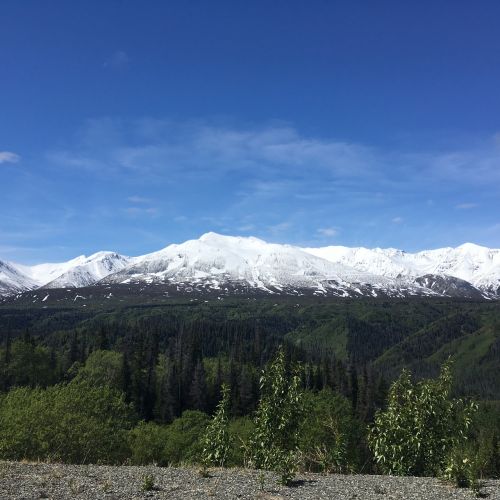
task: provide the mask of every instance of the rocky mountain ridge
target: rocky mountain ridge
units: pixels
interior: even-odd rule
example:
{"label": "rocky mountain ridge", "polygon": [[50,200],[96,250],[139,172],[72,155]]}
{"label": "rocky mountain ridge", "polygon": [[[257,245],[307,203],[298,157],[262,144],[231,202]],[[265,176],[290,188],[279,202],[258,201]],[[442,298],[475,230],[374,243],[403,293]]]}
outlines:
{"label": "rocky mountain ridge", "polygon": [[29,266],[0,261],[0,296],[15,295],[29,290],[138,284],[145,286],[165,285],[174,286],[178,292],[208,291],[227,295],[233,293],[256,293],[290,295],[313,295],[355,297],[367,296],[374,297],[440,296],[479,299],[500,299],[500,251],[468,243],[455,248],[445,248],[412,253],[391,249],[333,246],[318,248],[305,248],[289,245],[268,243],[258,238],[227,236],[208,232],[198,239],[170,245],[159,251],[136,257],[127,257],[114,252],[99,252],[88,257],[80,256],[67,262]]}

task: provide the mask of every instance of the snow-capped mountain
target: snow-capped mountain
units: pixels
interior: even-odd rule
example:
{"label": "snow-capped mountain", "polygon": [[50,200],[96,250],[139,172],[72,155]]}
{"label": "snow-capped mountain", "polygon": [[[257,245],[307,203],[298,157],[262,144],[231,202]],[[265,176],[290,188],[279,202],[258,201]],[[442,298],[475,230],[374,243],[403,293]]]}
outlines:
{"label": "snow-capped mountain", "polygon": [[418,295],[482,298],[500,298],[500,251],[467,243],[456,248],[447,248],[410,253],[395,249],[374,249],[334,246],[319,248],[302,248],[294,246],[268,243],[258,238],[226,236],[208,232],[198,239],[170,245],[163,249],[143,256],[128,258],[113,252],[99,252],[89,257],[81,256],[63,263],[28,266],[0,262],[0,296],[37,288],[76,288],[92,286],[134,285],[149,286],[163,285],[173,287],[180,293],[212,292],[226,295],[252,293],[303,295],[308,294],[344,296],[385,296],[398,297]]}
{"label": "snow-capped mountain", "polygon": [[51,288],[80,287],[92,285],[108,275],[119,271],[127,266],[131,262],[129,258],[113,252],[99,252],[88,257],[80,256],[81,261],[67,270],[55,279],[44,285],[44,288]]}
{"label": "snow-capped mountain", "polygon": [[108,275],[123,269],[131,260],[114,252],[102,251],[87,257],[83,255],[69,261],[61,263],[48,263],[30,266],[21,265],[12,263],[0,265],[0,296],[37,288],[75,288],[92,285]]}
{"label": "snow-capped mountain", "polygon": [[0,261],[0,296],[21,292],[35,288],[37,284],[25,274],[13,265],[4,261]]}
{"label": "snow-capped mountain", "polygon": [[388,277],[410,280],[427,275],[446,276],[457,278],[469,283],[474,287],[489,294],[500,295],[500,249],[492,249],[470,243],[466,243],[456,248],[449,247],[433,250],[427,250],[416,253],[410,253],[395,249],[383,249],[351,248],[340,246],[332,246],[320,248],[304,248],[305,251],[335,263],[345,263],[357,269]]}
{"label": "snow-capped mountain", "polygon": [[251,288],[273,293],[279,292],[296,293],[300,290],[308,289],[344,295],[361,294],[355,290],[360,287],[383,287],[393,290],[395,294],[398,286],[393,279],[373,275],[365,271],[359,271],[341,263],[333,263],[305,252],[300,248],[287,245],[271,244],[253,237],[240,237],[224,236],[214,233],[207,233],[197,240],[190,240],[178,245],[174,244],[159,251],[137,258],[123,270],[104,279],[105,283],[125,284],[142,282],[155,283],[175,283],[186,287],[196,285],[220,290],[225,284],[237,285],[241,288]]}

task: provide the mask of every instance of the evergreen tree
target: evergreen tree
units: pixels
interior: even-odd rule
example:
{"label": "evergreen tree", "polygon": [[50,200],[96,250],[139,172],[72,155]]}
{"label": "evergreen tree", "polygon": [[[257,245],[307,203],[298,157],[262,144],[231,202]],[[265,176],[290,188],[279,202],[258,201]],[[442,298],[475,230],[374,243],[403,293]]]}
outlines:
{"label": "evergreen tree", "polygon": [[349,398],[350,398],[354,414],[356,411],[358,400],[358,395],[359,391],[357,371],[355,365],[351,364],[349,368]]}
{"label": "evergreen tree", "polygon": [[207,408],[207,387],[205,371],[203,364],[201,360],[199,360],[194,371],[193,379],[191,384],[190,395],[190,409],[197,410],[205,412]]}
{"label": "evergreen tree", "polygon": [[129,396],[130,396],[131,377],[131,373],[128,355],[128,353],[124,352],[122,357],[121,372],[121,376],[122,390],[126,396],[127,400],[130,400]]}
{"label": "evergreen tree", "polygon": [[244,364],[241,369],[238,384],[238,393],[237,406],[235,413],[240,416],[249,414],[253,412],[255,400],[254,387],[252,373],[246,364]]}
{"label": "evergreen tree", "polygon": [[11,337],[10,332],[7,332],[4,355],[4,362],[6,366],[10,363],[11,355]]}

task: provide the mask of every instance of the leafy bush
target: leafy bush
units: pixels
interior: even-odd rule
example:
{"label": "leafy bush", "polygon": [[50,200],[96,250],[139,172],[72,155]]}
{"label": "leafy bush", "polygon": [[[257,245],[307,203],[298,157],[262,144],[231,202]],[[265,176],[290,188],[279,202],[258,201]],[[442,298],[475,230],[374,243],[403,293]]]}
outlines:
{"label": "leafy bush", "polygon": [[434,476],[443,472],[447,459],[455,448],[464,444],[467,439],[467,431],[470,425],[472,416],[477,407],[476,403],[467,403],[460,399],[450,399],[450,392],[452,379],[450,362],[444,364],[438,379],[427,379],[414,384],[408,371],[404,370],[399,378],[392,385],[389,391],[387,410],[377,412],[374,425],[369,431],[368,440],[378,465],[383,472],[398,475],[423,475]]}
{"label": "leafy bush", "polygon": [[312,471],[345,473],[356,469],[357,465],[360,461],[358,444],[362,439],[362,431],[360,422],[353,417],[351,404],[346,398],[327,388],[317,393],[305,392],[304,405],[306,410],[304,419],[300,429],[299,445],[302,455],[305,468]]}
{"label": "leafy bush", "polygon": [[72,463],[120,463],[126,459],[129,453],[125,435],[134,422],[134,414],[121,393],[108,387],[95,387],[85,382],[53,386],[46,389],[37,389],[21,388],[12,390],[2,398],[0,409],[0,457],[7,459],[49,459]]}
{"label": "leafy bush", "polygon": [[231,445],[228,454],[227,464],[231,466],[246,466],[247,464],[246,460],[249,455],[249,450],[250,442],[255,430],[255,424],[251,417],[246,416],[237,418],[231,421],[229,425],[229,431],[231,439]]}
{"label": "leafy bush", "polygon": [[102,350],[98,350],[91,353],[88,357],[84,366],[79,368],[75,380],[78,381],[87,381],[92,385],[99,386],[108,385],[120,390],[123,386],[122,366],[123,360],[123,355],[117,352]]}
{"label": "leafy bush", "polygon": [[448,457],[444,471],[444,477],[455,482],[456,486],[461,487],[470,487],[475,490],[479,490],[479,471],[480,467],[479,458],[473,451],[471,447],[460,446],[453,449]]}
{"label": "leafy bush", "polygon": [[229,417],[230,395],[230,390],[228,385],[222,384],[222,398],[217,407],[215,414],[207,428],[203,441],[204,446],[202,456],[202,462],[205,467],[212,466],[216,466],[223,467],[226,461],[227,455],[229,451],[231,442],[229,431]]}
{"label": "leafy bush", "polygon": [[142,421],[135,427],[128,432],[128,440],[131,453],[131,462],[136,465],[141,465],[156,464],[162,466],[168,465],[165,452],[165,444],[167,440],[167,427],[159,425],[153,422],[147,422]]}
{"label": "leafy bush", "polygon": [[479,469],[479,475],[482,477],[489,477],[500,478],[500,401],[496,402],[490,401],[489,402],[483,401],[480,405],[478,413],[475,416],[472,426],[473,445],[474,451],[477,456],[477,461]]}
{"label": "leafy bush", "polygon": [[155,490],[155,484],[153,475],[149,474],[145,474],[142,479],[142,483],[141,487],[142,491],[147,492],[149,492]]}
{"label": "leafy bush", "polygon": [[302,415],[302,394],[300,388],[299,370],[297,366],[293,367],[291,378],[287,374],[284,351],[280,348],[275,359],[267,365],[260,379],[260,387],[261,395],[255,418],[255,432],[250,444],[252,464],[258,468],[279,472],[282,484],[289,484],[293,478],[298,465],[298,447],[299,427]]}
{"label": "leafy bush", "polygon": [[185,463],[192,464],[198,462],[203,450],[203,437],[209,421],[209,416],[203,412],[191,410],[185,410],[181,416],[172,422],[166,429],[164,452],[164,459],[167,464],[178,464]]}

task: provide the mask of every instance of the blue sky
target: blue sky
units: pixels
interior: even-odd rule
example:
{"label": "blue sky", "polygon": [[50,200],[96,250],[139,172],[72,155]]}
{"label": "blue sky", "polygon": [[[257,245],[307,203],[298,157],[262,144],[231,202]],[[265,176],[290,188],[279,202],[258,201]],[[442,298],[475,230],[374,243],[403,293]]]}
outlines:
{"label": "blue sky", "polygon": [[319,246],[331,244],[396,247],[411,251],[471,242],[500,248],[500,3],[495,1],[264,1],[31,1],[3,0],[0,5],[0,258],[27,263],[63,260],[105,249],[138,255],[212,231],[261,237],[270,241]]}

